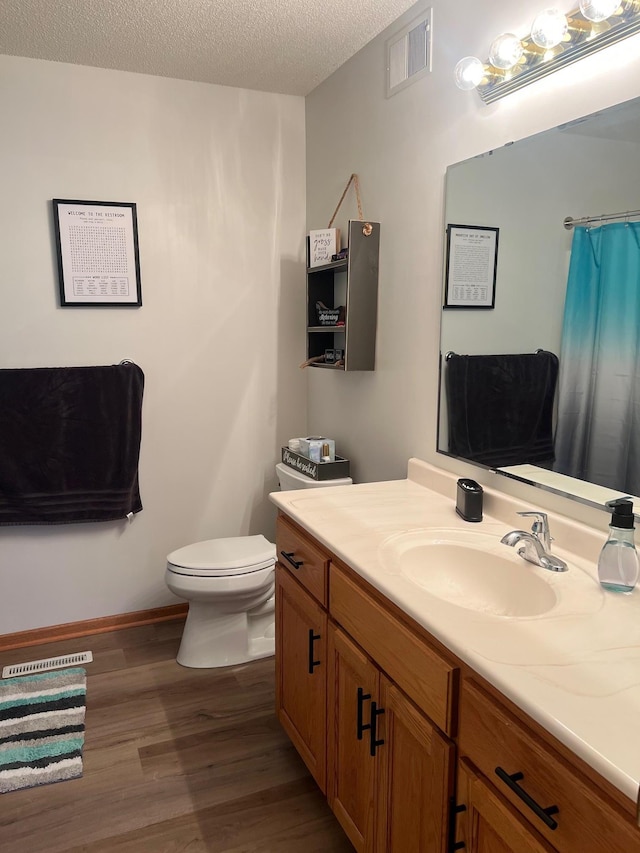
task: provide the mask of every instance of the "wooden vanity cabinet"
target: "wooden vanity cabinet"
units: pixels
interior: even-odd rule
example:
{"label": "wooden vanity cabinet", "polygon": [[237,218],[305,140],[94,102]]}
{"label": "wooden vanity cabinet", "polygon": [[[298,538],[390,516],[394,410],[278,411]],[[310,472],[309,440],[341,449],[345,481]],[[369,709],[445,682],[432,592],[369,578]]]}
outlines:
{"label": "wooden vanity cabinet", "polygon": [[279,561],[276,567],[276,707],[279,720],[322,791],[326,794],[327,670],[327,634],[328,618],[326,609],[328,560],[318,547],[280,516],[277,528],[277,544]]}
{"label": "wooden vanity cabinet", "polygon": [[640,834],[634,804],[446,649],[286,517],[279,516],[276,609],[276,684],[278,717],[315,778],[356,850],[360,853],[558,853],[640,853]]}
{"label": "wooden vanity cabinet", "polygon": [[[320,787],[358,853],[447,853],[450,802],[453,794],[454,745],[405,694],[375,658],[327,614],[319,599],[309,593],[311,587],[322,600],[324,591],[319,564],[336,581],[330,599],[341,619],[354,607],[352,628],[360,641],[373,647],[411,692],[422,697],[448,727],[453,717],[453,667],[398,623],[388,621],[379,604],[356,590],[344,571],[329,562],[328,555],[288,519],[279,516],[277,530],[278,565],[276,571],[276,700],[279,719]],[[386,646],[393,648],[394,629],[401,634],[399,649],[387,658]],[[428,688],[415,671],[415,660],[424,671]],[[430,696],[434,687],[445,695]]]}

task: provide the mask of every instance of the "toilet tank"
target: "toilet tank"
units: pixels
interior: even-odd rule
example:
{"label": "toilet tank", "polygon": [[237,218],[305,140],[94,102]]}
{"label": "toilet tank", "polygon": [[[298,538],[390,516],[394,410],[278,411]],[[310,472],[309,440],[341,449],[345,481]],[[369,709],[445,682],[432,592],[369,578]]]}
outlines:
{"label": "toilet tank", "polygon": [[350,477],[320,481],[315,480],[305,475],[298,472],[281,462],[276,464],[276,472],[281,491],[285,491],[289,490],[311,488],[318,488],[345,485],[351,485],[353,481]]}

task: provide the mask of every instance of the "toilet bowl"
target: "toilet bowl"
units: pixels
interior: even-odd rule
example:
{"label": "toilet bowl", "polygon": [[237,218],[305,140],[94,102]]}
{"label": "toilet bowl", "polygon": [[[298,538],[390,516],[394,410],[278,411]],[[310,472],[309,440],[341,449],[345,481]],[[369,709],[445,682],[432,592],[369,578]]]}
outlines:
{"label": "toilet bowl", "polygon": [[275,643],[274,613],[275,609],[275,572],[276,548],[263,535],[202,541],[180,548],[168,555],[165,579],[168,588],[176,595],[189,601],[189,609],[177,658],[178,663],[186,667],[201,668],[223,667],[273,655]]}
{"label": "toilet bowl", "polygon": [[[275,574],[276,548],[262,534],[202,541],[177,549],[168,555],[164,579],[170,591],[189,602],[189,609],[177,658],[179,665],[195,668],[214,668],[238,664],[273,655],[275,651]],[[276,471],[281,489],[285,490],[352,484],[350,478],[317,482],[278,462]]]}

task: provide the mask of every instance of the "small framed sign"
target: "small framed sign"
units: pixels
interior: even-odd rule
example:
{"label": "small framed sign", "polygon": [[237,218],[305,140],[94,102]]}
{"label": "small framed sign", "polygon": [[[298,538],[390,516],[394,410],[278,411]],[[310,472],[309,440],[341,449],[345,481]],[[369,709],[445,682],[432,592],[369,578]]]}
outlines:
{"label": "small framed sign", "polygon": [[445,289],[444,308],[477,308],[493,309],[495,305],[495,292],[498,250],[498,242],[499,228],[493,227],[448,224],[447,231]]}
{"label": "small framed sign", "polygon": [[339,229],[330,228],[319,230],[313,230],[309,232],[309,268],[320,266],[332,262],[332,255],[336,254],[340,249],[340,234]]}
{"label": "small framed sign", "polygon": [[142,305],[136,207],[135,203],[89,201],[52,199],[56,239],[61,307],[86,306],[105,307],[128,306],[138,307]]}

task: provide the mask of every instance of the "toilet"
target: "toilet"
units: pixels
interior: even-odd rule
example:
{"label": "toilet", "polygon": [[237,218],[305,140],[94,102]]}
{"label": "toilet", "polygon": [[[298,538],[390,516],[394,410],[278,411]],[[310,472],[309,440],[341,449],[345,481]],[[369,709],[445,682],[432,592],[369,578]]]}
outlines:
{"label": "toilet", "polygon": [[[189,602],[189,609],[177,658],[179,665],[195,668],[215,668],[238,664],[273,655],[275,650],[275,575],[276,547],[261,534],[201,541],[180,548],[168,554],[165,581],[171,592]],[[317,482],[279,462],[275,467],[281,490],[325,487],[352,484],[351,477]]]}

